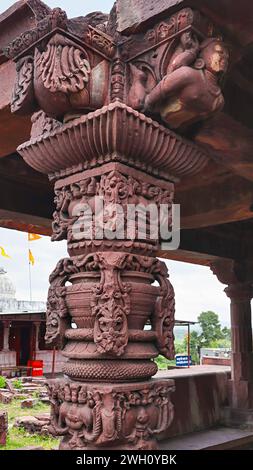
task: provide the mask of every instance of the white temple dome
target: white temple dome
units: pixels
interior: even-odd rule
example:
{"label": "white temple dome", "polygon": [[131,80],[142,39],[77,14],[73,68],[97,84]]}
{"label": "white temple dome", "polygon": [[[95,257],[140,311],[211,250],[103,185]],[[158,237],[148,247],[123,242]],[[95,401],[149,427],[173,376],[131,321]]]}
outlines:
{"label": "white temple dome", "polygon": [[16,290],[14,285],[7,275],[7,273],[4,269],[0,267],[0,299],[15,299]]}

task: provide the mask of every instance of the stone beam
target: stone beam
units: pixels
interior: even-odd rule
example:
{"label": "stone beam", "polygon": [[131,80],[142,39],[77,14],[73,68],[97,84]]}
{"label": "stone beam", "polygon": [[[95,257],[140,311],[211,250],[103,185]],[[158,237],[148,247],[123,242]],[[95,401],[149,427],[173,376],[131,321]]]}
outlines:
{"label": "stone beam", "polygon": [[40,0],[21,0],[16,2],[9,8],[0,15],[0,53],[2,48],[25,31],[29,30],[36,27],[36,18],[40,17],[51,9]]}
{"label": "stone beam", "polygon": [[118,21],[117,28],[119,32],[124,33],[132,33],[137,31],[144,27],[144,26],[149,20],[153,20],[157,17],[162,14],[170,14],[172,9],[181,4],[183,4],[184,0],[142,0],[137,2],[136,0],[117,0],[117,5]]}
{"label": "stone beam", "polygon": [[245,127],[228,115],[224,113],[220,113],[213,118],[203,123],[195,138],[195,142],[204,147],[209,153],[210,157],[215,159],[216,162],[223,165],[231,171],[249,180],[253,181],[253,165],[252,161],[253,131]]}
{"label": "stone beam", "polygon": [[7,211],[0,209],[0,226],[3,228],[15,230],[25,232],[35,233],[46,236],[51,236],[52,231],[51,227],[52,223],[51,219],[37,216],[29,215],[21,212]]}
{"label": "stone beam", "polygon": [[53,196],[50,184],[44,176],[38,174],[24,163],[21,158],[14,155],[0,160],[0,226],[3,227],[22,231],[39,233],[43,235],[51,235],[51,209],[53,206]]}
{"label": "stone beam", "polygon": [[144,0],[140,1],[134,0],[117,0],[118,18],[118,31],[127,34],[132,34],[139,31],[148,26],[149,22],[168,16],[177,9],[189,6],[198,9],[218,25],[221,29],[231,40],[231,38],[239,45],[243,47],[247,46],[253,42],[252,26],[250,21],[246,21],[246,18],[251,18],[253,14],[253,5],[251,0],[244,0],[240,2],[236,1],[232,2],[227,0]]}
{"label": "stone beam", "polygon": [[16,74],[15,64],[10,61],[0,64],[0,81],[1,85],[0,104],[0,158],[11,154],[15,152],[18,145],[30,136],[31,123],[30,116],[14,116],[11,114],[10,105]]}
{"label": "stone beam", "polygon": [[253,190],[253,183],[242,178],[228,174],[222,179],[212,180],[208,185],[197,187],[193,187],[180,192],[180,185],[176,193],[176,203],[181,204],[181,225],[183,229],[188,229],[205,227],[242,220],[248,219],[252,218]]}

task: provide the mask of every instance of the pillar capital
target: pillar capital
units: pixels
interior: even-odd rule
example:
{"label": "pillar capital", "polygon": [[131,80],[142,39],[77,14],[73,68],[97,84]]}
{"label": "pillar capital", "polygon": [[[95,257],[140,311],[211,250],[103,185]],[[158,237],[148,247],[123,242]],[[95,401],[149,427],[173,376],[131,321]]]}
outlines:
{"label": "pillar capital", "polygon": [[[249,290],[249,295],[253,296],[253,290],[252,295],[250,294],[251,288],[253,284],[253,262],[244,260],[239,261],[230,259],[217,259],[210,264],[210,267],[213,273],[218,279],[222,284],[229,286],[234,286],[234,292],[236,296],[236,290],[241,291],[246,293],[247,289]],[[230,296],[228,290],[228,293],[226,289],[226,293]],[[232,288],[231,291],[232,294]]]}
{"label": "pillar capital", "polygon": [[227,287],[224,291],[228,297],[232,300],[237,301],[248,301],[250,302],[253,297],[253,287],[251,283],[238,283],[236,284],[232,284]]}

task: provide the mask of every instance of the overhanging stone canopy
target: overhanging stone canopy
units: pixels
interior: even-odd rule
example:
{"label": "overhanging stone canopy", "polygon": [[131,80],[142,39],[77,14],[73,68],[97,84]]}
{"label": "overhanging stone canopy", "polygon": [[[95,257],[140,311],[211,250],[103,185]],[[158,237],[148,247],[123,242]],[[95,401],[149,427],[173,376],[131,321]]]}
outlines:
{"label": "overhanging stone canopy", "polygon": [[[229,10],[230,24],[236,25],[236,39],[218,14],[217,2],[178,1],[161,2],[129,0],[128,5],[134,14],[126,12],[124,1],[119,0],[109,16],[97,13],[70,20],[61,9],[50,10],[37,0],[21,1],[1,18],[3,25],[20,10],[25,18],[27,9],[34,12],[33,20],[7,41],[2,37],[2,69],[6,82],[6,70],[12,70],[12,96],[5,111],[12,125],[23,129],[13,149],[7,142],[5,156],[17,148],[24,161],[14,154],[2,167],[8,174],[8,164],[18,169],[18,182],[31,181],[16,212],[22,217],[10,215],[13,205],[3,207],[7,226],[24,228],[32,215],[34,232],[49,233],[49,221],[53,215],[53,241],[67,239],[69,257],[59,262],[50,279],[47,319],[47,341],[59,345],[68,360],[64,369],[67,379],[48,384],[52,400],[53,430],[56,435],[64,435],[60,449],[157,449],[157,439],[171,426],[174,411],[171,399],[174,382],[152,379],[157,370],[154,359],[159,353],[170,359],[174,354],[173,333],[175,304],[174,291],[165,264],[157,259],[157,255],[207,264],[216,261],[217,257],[230,258],[252,255],[252,237],[248,237],[244,246],[237,248],[241,227],[233,226],[232,237],[226,224],[251,219],[253,193],[251,156],[253,137],[251,129],[246,128],[252,113],[249,106],[244,116],[229,98],[238,79],[240,90],[248,96],[250,87],[249,69],[251,59],[239,48],[253,42],[248,28],[241,34],[241,20],[236,9]],[[119,205],[124,222],[127,218],[126,207],[132,204],[153,205],[158,210],[166,204],[168,222],[172,224],[172,202],[181,202],[183,231],[180,249],[174,253],[160,252],[162,239],[158,236],[154,241],[144,237],[142,228],[130,241],[123,227],[123,240],[96,238],[95,199],[102,196],[106,210],[106,218],[113,232],[119,218],[113,207]],[[243,399],[232,401],[247,406],[251,403],[252,377],[247,366],[251,364],[252,349],[248,344],[246,372],[233,381],[233,398],[239,389]],[[39,192],[38,205],[27,209],[34,190]],[[75,238],[75,225],[83,220],[85,229],[79,238]],[[54,183],[56,211],[47,198],[52,188]],[[79,210],[80,204],[88,205],[91,218],[87,221],[85,210]],[[9,194],[15,182],[6,180],[4,188]],[[249,295],[245,301],[249,326]],[[148,221],[148,233],[152,232],[152,217]],[[219,1],[220,8],[226,11],[226,2]],[[50,183],[36,172],[49,176]],[[238,309],[234,307],[234,316],[238,321]],[[245,223],[250,235],[251,221]],[[143,329],[148,321],[152,331]],[[78,329],[70,328],[74,320]]]}

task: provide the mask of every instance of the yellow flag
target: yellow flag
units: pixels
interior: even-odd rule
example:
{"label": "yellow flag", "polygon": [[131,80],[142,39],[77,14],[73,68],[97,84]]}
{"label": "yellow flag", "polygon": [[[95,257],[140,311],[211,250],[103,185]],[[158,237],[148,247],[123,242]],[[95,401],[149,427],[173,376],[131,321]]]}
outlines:
{"label": "yellow flag", "polygon": [[0,254],[3,258],[4,257],[8,259],[12,259],[11,258],[6,252],[3,247],[0,246]]}
{"label": "yellow flag", "polygon": [[36,234],[28,233],[28,238],[29,242],[38,240],[42,238],[41,236]]}
{"label": "yellow flag", "polygon": [[35,263],[35,259],[30,249],[29,250],[29,262],[33,267]]}

